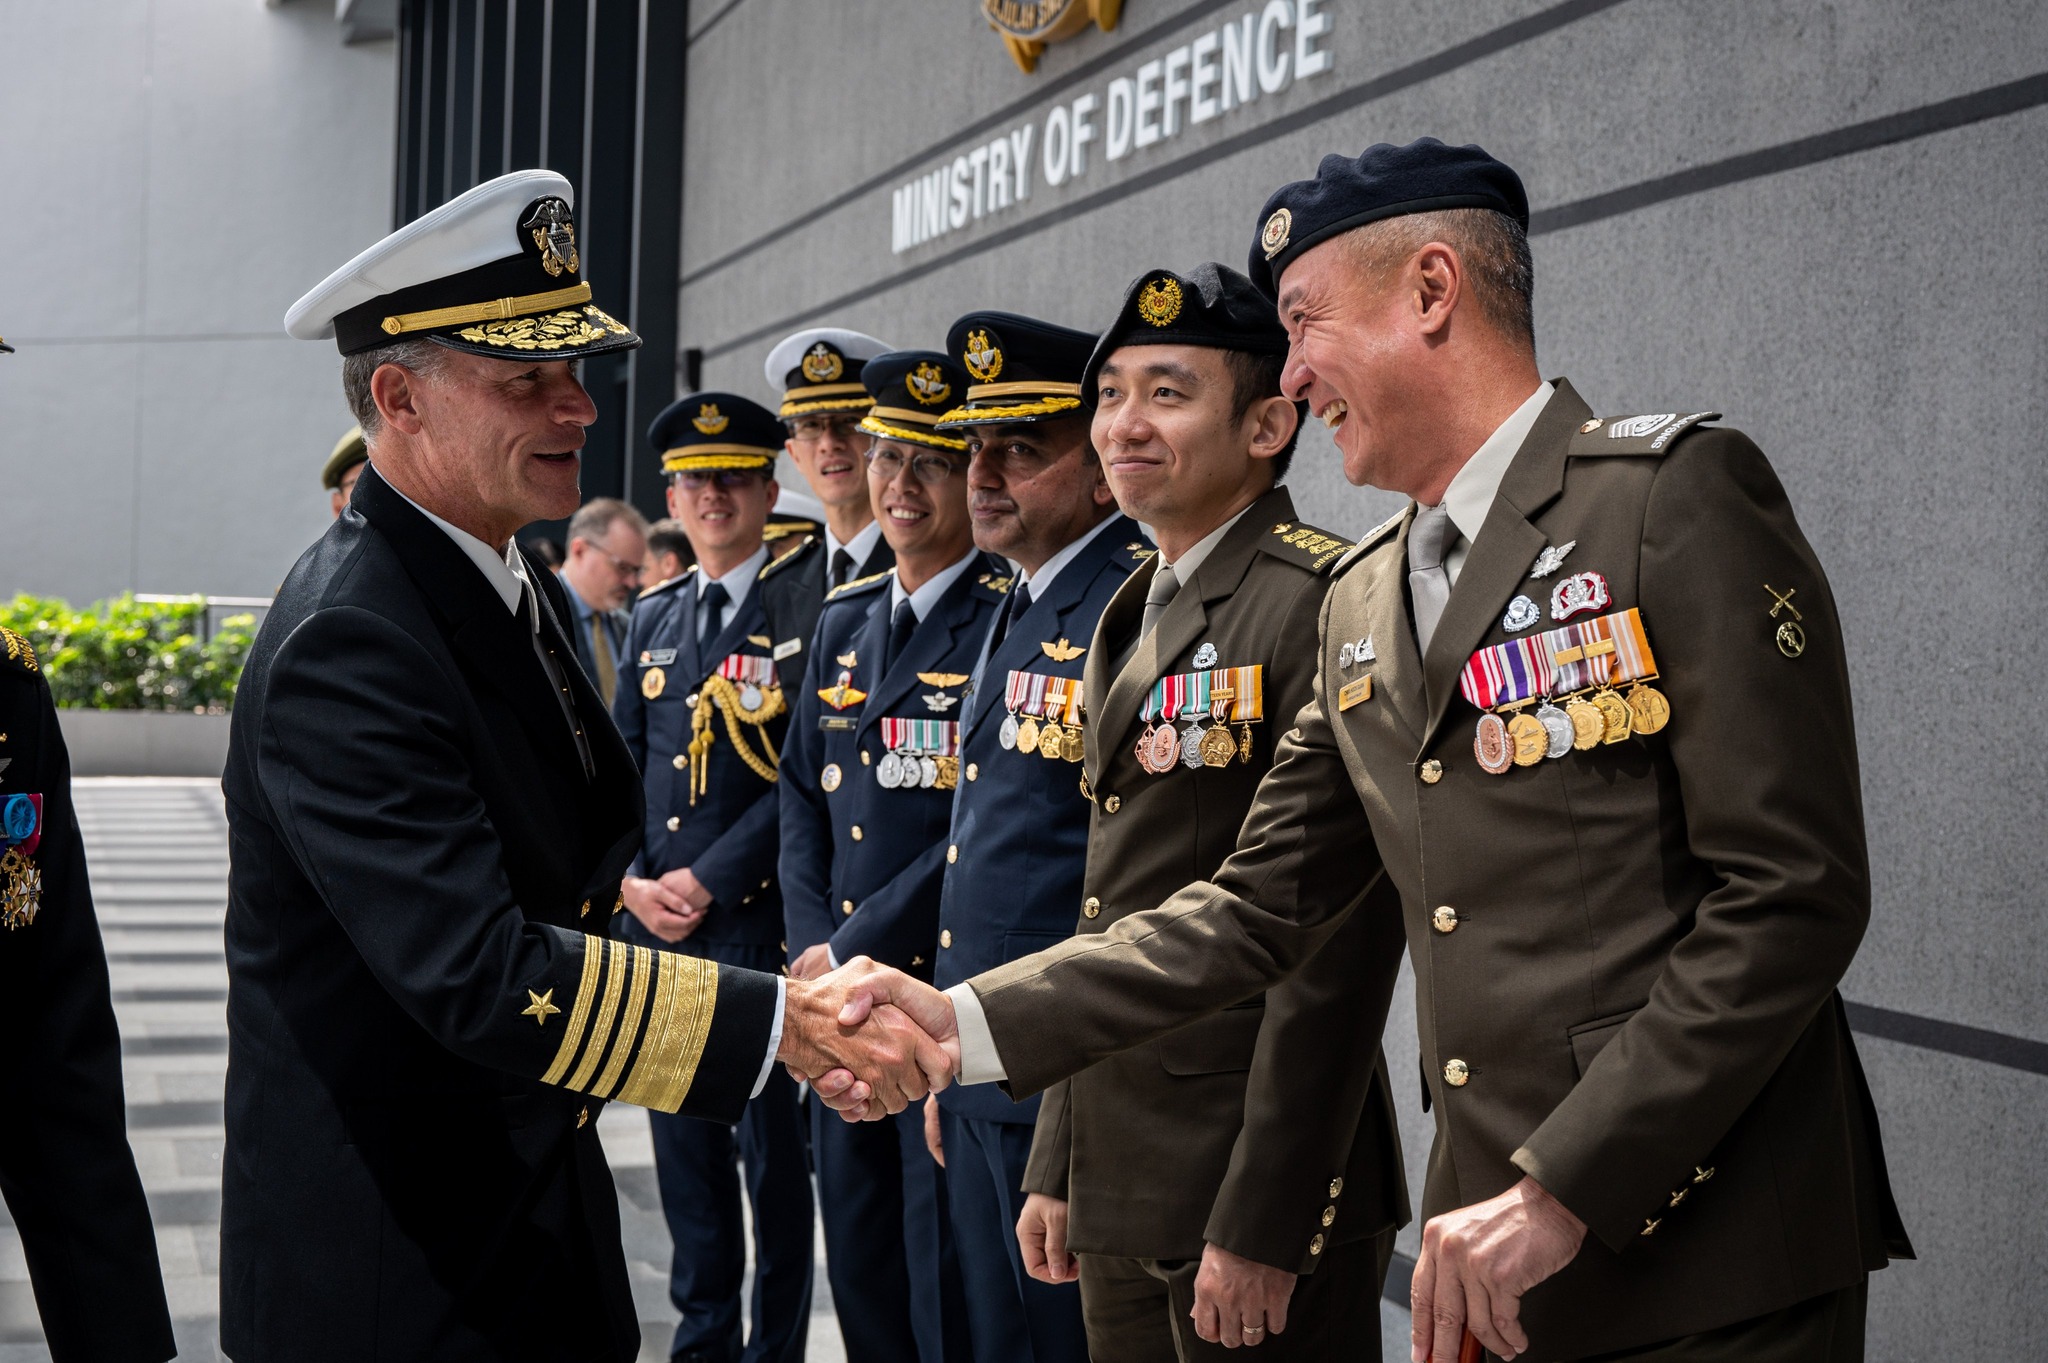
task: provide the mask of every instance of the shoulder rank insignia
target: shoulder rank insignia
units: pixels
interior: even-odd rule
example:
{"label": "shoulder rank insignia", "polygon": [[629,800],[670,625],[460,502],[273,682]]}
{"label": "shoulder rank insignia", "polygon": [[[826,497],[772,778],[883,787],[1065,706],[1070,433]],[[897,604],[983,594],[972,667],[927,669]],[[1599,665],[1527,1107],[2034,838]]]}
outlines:
{"label": "shoulder rank insignia", "polygon": [[1581,425],[1569,444],[1568,455],[1575,456],[1663,454],[1678,437],[1698,423],[1718,419],[1721,413],[1708,411],[1685,414],[1670,412],[1608,418],[1594,418]]}
{"label": "shoulder rank insignia", "polygon": [[1047,657],[1057,663],[1069,662],[1083,655],[1086,651],[1086,647],[1074,645],[1063,635],[1056,643],[1049,641],[1041,642],[1040,647]]}
{"label": "shoulder rank insignia", "polygon": [[1317,573],[1323,572],[1348,552],[1352,546],[1351,541],[1310,526],[1287,522],[1274,524],[1269,535],[1260,545],[1269,552],[1297,563]]}
{"label": "shoulder rank insignia", "polygon": [[40,666],[34,647],[25,637],[10,629],[0,626],[0,642],[4,642],[7,659],[17,664],[29,673],[39,672]]}
{"label": "shoulder rank insignia", "polygon": [[762,569],[757,580],[766,578],[786,568],[792,563],[805,558],[812,547],[820,542],[816,534],[807,534],[792,547],[783,551],[779,556],[772,556]]}
{"label": "shoulder rank insignia", "polygon": [[986,573],[979,576],[977,580],[978,585],[985,587],[998,594],[1007,594],[1014,579],[1010,576]]}
{"label": "shoulder rank insignia", "polygon": [[836,710],[842,710],[865,701],[867,693],[852,686],[852,673],[848,670],[841,672],[834,685],[821,689],[817,693],[822,701]]}
{"label": "shoulder rank insignia", "polygon": [[1337,562],[1336,569],[1340,571],[1362,557],[1365,553],[1398,528],[1408,513],[1405,507],[1371,529],[1354,544]]}
{"label": "shoulder rank insignia", "polygon": [[866,588],[889,578],[894,573],[893,569],[849,581],[827,593],[827,600],[833,600],[860,589]]}

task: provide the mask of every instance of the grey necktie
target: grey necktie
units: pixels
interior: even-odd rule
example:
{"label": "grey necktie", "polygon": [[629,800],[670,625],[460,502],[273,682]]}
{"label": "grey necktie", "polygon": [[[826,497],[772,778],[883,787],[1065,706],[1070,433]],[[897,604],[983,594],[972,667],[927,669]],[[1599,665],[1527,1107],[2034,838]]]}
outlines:
{"label": "grey necktie", "polygon": [[1161,615],[1176,595],[1180,584],[1172,567],[1162,563],[1155,572],[1147,592],[1141,623],[1141,639],[1151,634],[1155,628]]}
{"label": "grey necktie", "polygon": [[1417,637],[1421,652],[1425,655],[1451,592],[1451,582],[1443,561],[1458,532],[1445,506],[1420,508],[1410,529],[1407,550],[1409,568],[1408,579]]}

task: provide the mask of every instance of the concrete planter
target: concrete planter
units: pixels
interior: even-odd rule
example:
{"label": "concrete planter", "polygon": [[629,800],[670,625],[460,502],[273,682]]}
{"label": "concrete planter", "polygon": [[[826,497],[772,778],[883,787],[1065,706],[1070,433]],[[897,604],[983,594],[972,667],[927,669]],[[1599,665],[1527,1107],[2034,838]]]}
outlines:
{"label": "concrete planter", "polygon": [[223,771],[228,744],[230,716],[156,711],[131,711],[60,708],[58,713],[74,776],[156,776],[219,777]]}

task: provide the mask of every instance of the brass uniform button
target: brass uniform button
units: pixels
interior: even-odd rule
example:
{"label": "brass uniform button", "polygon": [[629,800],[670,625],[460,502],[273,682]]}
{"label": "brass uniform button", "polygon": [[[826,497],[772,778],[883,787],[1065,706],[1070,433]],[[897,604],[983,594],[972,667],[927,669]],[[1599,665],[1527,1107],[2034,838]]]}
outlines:
{"label": "brass uniform button", "polygon": [[1470,1076],[1469,1066],[1464,1060],[1454,1058],[1445,1063],[1443,1070],[1444,1080],[1453,1087],[1463,1087],[1468,1083]]}
{"label": "brass uniform button", "polygon": [[1318,1233],[1312,1239],[1309,1245],[1309,1252],[1313,1255],[1320,1255],[1326,1245],[1326,1240],[1323,1234]]}
{"label": "brass uniform button", "polygon": [[912,967],[919,967],[925,964],[925,959],[920,955],[914,955],[911,961]]}
{"label": "brass uniform button", "polygon": [[675,831],[679,830],[680,824],[680,820],[679,816],[671,816],[666,822],[666,828],[670,831]]}
{"label": "brass uniform button", "polygon": [[1121,800],[1119,796],[1112,794],[1102,798],[1102,808],[1106,814],[1115,814],[1121,807]]}
{"label": "brass uniform button", "polygon": [[587,917],[591,908],[591,901],[587,899],[582,902],[579,911],[579,917]]}
{"label": "brass uniform button", "polygon": [[694,707],[699,702],[699,696],[693,693],[686,698],[686,705]]}
{"label": "brass uniform button", "polygon": [[947,850],[946,857],[948,864],[953,864],[957,863],[958,857],[958,850],[957,845],[950,845]]}
{"label": "brass uniform button", "polygon": [[1332,1226],[1336,1217],[1336,1208],[1333,1206],[1328,1206],[1324,1211],[1321,1218],[1321,1224],[1326,1228]]}
{"label": "brass uniform button", "polygon": [[940,944],[942,948],[950,949],[952,945],[952,935],[949,929],[943,929],[940,935]]}
{"label": "brass uniform button", "polygon": [[1340,1197],[1344,1186],[1344,1181],[1342,1177],[1337,1177],[1332,1180],[1329,1186],[1329,1196],[1333,1199]]}
{"label": "brass uniform button", "polygon": [[842,902],[842,914],[845,916],[852,916],[855,906],[851,900],[846,900]]}
{"label": "brass uniform button", "polygon": [[688,758],[686,754],[679,753],[672,758],[672,766],[677,770],[685,769],[688,765]]}
{"label": "brass uniform button", "polygon": [[860,758],[862,765],[871,765],[871,755],[866,751],[861,751]]}
{"label": "brass uniform button", "polygon": [[1459,916],[1453,907],[1446,905],[1437,907],[1432,913],[1431,920],[1434,930],[1441,934],[1449,934],[1459,926]]}
{"label": "brass uniform button", "polygon": [[589,1111],[587,1106],[580,1108],[577,1116],[576,1125],[579,1130],[587,1124],[589,1117]]}
{"label": "brass uniform button", "polygon": [[1086,918],[1093,919],[1099,916],[1101,909],[1100,901],[1097,897],[1091,896],[1084,900],[1083,913]]}
{"label": "brass uniform button", "polygon": [[1423,763],[1420,769],[1420,778],[1425,784],[1434,785],[1442,779],[1443,773],[1443,765],[1438,759],[1429,759]]}
{"label": "brass uniform button", "polygon": [[853,825],[850,830],[850,834],[853,840],[857,842],[863,840],[864,836],[861,826],[857,825]]}
{"label": "brass uniform button", "polygon": [[966,771],[966,779],[971,782],[978,780],[978,764],[970,762],[967,766]]}

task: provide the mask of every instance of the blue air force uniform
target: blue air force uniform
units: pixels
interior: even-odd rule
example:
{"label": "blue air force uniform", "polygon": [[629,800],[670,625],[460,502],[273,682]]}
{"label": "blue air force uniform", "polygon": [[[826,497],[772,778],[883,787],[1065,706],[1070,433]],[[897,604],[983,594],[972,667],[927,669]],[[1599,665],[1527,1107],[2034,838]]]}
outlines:
{"label": "blue air force uniform", "polygon": [[[795,705],[783,767],[781,877],[790,957],[825,942],[840,963],[862,954],[929,980],[937,947],[940,886],[953,791],[958,779],[957,731],[975,661],[1007,585],[1007,570],[972,550],[913,596],[900,593],[894,571],[848,584],[827,597],[809,648],[810,662]],[[850,1125],[819,1109],[812,1132],[831,1284],[850,1363],[964,1360],[969,1352],[957,1267],[953,1264],[943,1176],[924,1146],[920,1107],[884,1122]],[[900,598],[920,613],[891,661],[892,619]],[[959,454],[965,443],[928,435],[923,442]],[[943,362],[935,353],[915,362]]]}
{"label": "blue air force uniform", "polygon": [[[783,967],[781,899],[775,881],[778,841],[776,761],[790,721],[763,622],[758,579],[769,558],[765,547],[714,584],[698,565],[642,594],[633,609],[613,716],[642,773],[646,804],[642,850],[634,873],[652,878],[687,867],[714,898],[698,928],[679,943],[665,942],[625,911],[614,917],[614,936],[641,946],[771,973]],[[681,1316],[671,1350],[676,1358],[792,1363],[804,1356],[813,1269],[813,1205],[801,1108],[795,1083],[777,1065],[735,1126],[650,1112],[662,1206],[674,1244],[669,1293]],[[702,393],[684,397],[656,418],[648,433],[670,474],[696,469],[752,468],[770,476],[780,434],[773,415],[734,394]],[[751,1335],[742,1351],[741,1297],[746,1258],[737,1157],[753,1212],[756,1272]]]}

